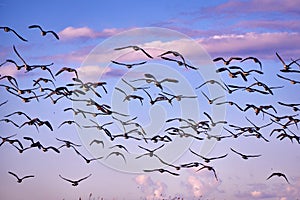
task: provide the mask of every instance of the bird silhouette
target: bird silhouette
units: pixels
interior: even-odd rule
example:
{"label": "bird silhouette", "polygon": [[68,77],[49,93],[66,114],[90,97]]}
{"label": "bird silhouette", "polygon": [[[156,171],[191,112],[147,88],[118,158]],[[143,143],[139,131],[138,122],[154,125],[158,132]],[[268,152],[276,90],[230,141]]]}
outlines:
{"label": "bird silhouette", "polygon": [[17,37],[23,41],[28,42],[26,39],[19,35],[16,31],[9,27],[0,27],[0,29],[2,29],[6,32],[13,32]]}
{"label": "bird silhouette", "polygon": [[102,144],[103,149],[104,147],[104,142],[101,140],[100,140],[95,139],[91,141],[89,145],[91,146],[95,143],[96,144]]}
{"label": "bird silhouette", "polygon": [[184,62],[186,61],[182,61],[166,57],[162,56],[161,57],[161,58],[168,61],[175,62],[180,66],[184,66],[186,69],[190,69],[189,68],[194,70],[198,70],[198,68],[193,66],[186,63]]}
{"label": "bird silhouette", "polygon": [[211,99],[202,91],[201,92],[206,99],[207,99],[209,104],[212,104],[217,100],[224,97],[224,96],[225,95],[221,96]]}
{"label": "bird silhouette", "polygon": [[137,63],[123,63],[111,60],[112,63],[119,65],[125,66],[129,69],[130,69],[134,66],[137,66],[142,65],[147,63],[147,61],[145,61]]}
{"label": "bird silhouette", "polygon": [[203,166],[202,167],[195,171],[199,171],[205,169],[206,169],[213,172],[216,180],[218,181],[218,180],[215,169],[211,166],[205,165],[201,163],[199,164]]}
{"label": "bird silhouette", "polygon": [[261,61],[257,58],[252,56],[248,56],[250,57],[247,57],[241,60],[240,62],[244,62],[248,60],[252,60],[256,63],[259,64],[260,70],[262,70],[262,65]]}
{"label": "bird silhouette", "polygon": [[275,172],[271,174],[266,180],[268,180],[274,176],[283,177],[286,181],[289,185],[290,184],[285,174],[284,174],[280,172]]}
{"label": "bird silhouette", "polygon": [[129,83],[129,82],[122,78],[121,80],[127,85],[132,88],[133,91],[141,90],[145,89],[144,90],[151,88],[149,87],[135,87]]}
{"label": "bird silhouette", "polygon": [[58,34],[53,31],[46,30],[48,31],[43,30],[41,26],[39,25],[30,25],[28,28],[30,29],[37,28],[41,31],[41,35],[44,36],[48,34],[49,33],[51,33],[58,41],[59,39],[59,38]]}
{"label": "bird silhouette", "polygon": [[199,86],[194,89],[198,89],[205,85],[209,83],[210,84],[216,84],[220,86],[220,87],[226,91],[228,90],[219,82],[213,79],[206,81]]}
{"label": "bird silhouette", "polygon": [[234,106],[233,105],[239,109],[240,111],[244,111],[244,109],[243,109],[236,103],[232,101],[226,101],[222,102],[219,102],[215,104],[218,105],[229,104],[230,106]]}
{"label": "bird silhouette", "polygon": [[142,171],[147,172],[155,172],[156,171],[161,173],[165,173],[165,172],[175,176],[179,176],[181,174],[175,173],[165,169],[160,168],[158,169],[145,169]]}
{"label": "bird silhouette", "polygon": [[126,165],[126,162],[127,164],[125,156],[121,153],[116,151],[115,152],[111,152],[111,153],[107,155],[106,159],[113,155],[120,156],[122,157]]}
{"label": "bird silhouette", "polygon": [[65,71],[68,72],[73,73],[71,72],[75,73],[76,78],[78,79],[78,74],[76,69],[71,68],[67,67],[64,67],[62,68],[54,75],[57,76],[63,72]]}
{"label": "bird silhouette", "polygon": [[59,177],[64,180],[69,182],[73,185],[71,186],[78,186],[81,181],[85,180],[91,176],[93,174],[89,174],[89,175],[78,180],[72,180],[65,178],[59,174]]}
{"label": "bird silhouette", "polygon": [[132,94],[126,94],[126,92],[121,89],[117,87],[115,87],[116,90],[124,94],[125,96],[123,100],[123,102],[127,100],[128,101],[130,101],[132,99],[136,99],[140,101],[141,105],[143,105],[143,100],[144,98],[140,96]]}
{"label": "bird silhouette", "polygon": [[165,144],[162,144],[162,145],[156,148],[151,150],[146,148],[139,145],[137,146],[140,148],[148,152],[148,153],[143,154],[136,157],[135,159],[138,159],[144,156],[149,155],[147,156],[153,157],[155,155],[154,152],[164,147]]}
{"label": "bird silhouette", "polygon": [[129,48],[131,48],[135,51],[141,51],[148,57],[152,59],[153,59],[153,57],[143,49],[140,47],[132,45],[128,45],[130,46],[126,46],[113,49],[116,50],[121,50]]}
{"label": "bird silhouette", "polygon": [[144,74],[145,78],[135,79],[137,80],[133,80],[130,82],[142,81],[142,80],[147,82],[148,83],[154,83],[156,87],[160,88],[162,91],[163,89],[162,83],[165,82],[174,83],[178,83],[179,81],[175,79],[169,78],[165,78],[159,81],[155,78],[155,76],[149,73],[145,73],[147,74]]}
{"label": "bird silhouette", "polygon": [[58,127],[59,128],[66,124],[71,125],[71,124],[75,124],[77,127],[81,128],[81,127],[76,121],[72,120],[65,120],[67,121],[63,121]]}
{"label": "bird silhouette", "polygon": [[227,60],[226,60],[222,57],[218,57],[214,59],[213,58],[213,62],[223,61],[224,65],[229,65],[231,61],[232,62],[234,60],[239,60],[239,61],[243,59],[240,57],[231,57]]}
{"label": "bird silhouette", "polygon": [[21,178],[17,177],[19,176],[14,173],[10,171],[8,173],[12,175],[16,178],[17,178],[17,182],[20,183],[22,183],[24,179],[31,178],[35,177],[33,176],[35,175],[28,175]]}
{"label": "bird silhouette", "polygon": [[262,155],[246,155],[239,152],[231,148],[230,147],[231,151],[232,151],[237,154],[241,156],[242,158],[246,160],[246,159],[251,158],[259,157]]}
{"label": "bird silhouette", "polygon": [[58,138],[55,139],[57,140],[64,143],[64,144],[57,148],[59,149],[63,147],[70,148],[71,146],[76,147],[80,147],[81,145],[73,143],[73,142],[67,140],[63,140]]}
{"label": "bird silhouette", "polygon": [[215,157],[210,157],[210,158],[202,156],[203,155],[198,154],[189,148],[190,152],[199,157],[203,159],[204,159],[205,162],[208,163],[212,160],[224,158],[229,154],[225,154],[221,156]]}
{"label": "bird silhouette", "polygon": [[211,124],[213,127],[217,125],[218,124],[227,124],[227,121],[223,120],[217,121],[213,121],[212,117],[207,113],[205,111],[203,114],[210,120]]}
{"label": "bird silhouette", "polygon": [[300,84],[300,81],[295,80],[282,76],[278,74],[277,75],[278,77],[282,79],[290,81],[291,84]]}
{"label": "bird silhouette", "polygon": [[288,64],[286,64],[284,60],[280,57],[280,56],[276,51],[276,55],[279,60],[280,60],[283,65],[284,70],[289,70],[291,66],[291,65],[296,64],[298,60],[300,60],[300,59],[295,60],[294,60]]}

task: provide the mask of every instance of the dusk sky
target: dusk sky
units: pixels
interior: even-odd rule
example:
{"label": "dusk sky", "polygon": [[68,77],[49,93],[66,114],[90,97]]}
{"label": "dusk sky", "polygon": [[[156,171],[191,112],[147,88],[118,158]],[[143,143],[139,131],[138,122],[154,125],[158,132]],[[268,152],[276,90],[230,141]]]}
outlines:
{"label": "dusk sky", "polygon": [[[300,104],[299,93],[299,84],[292,84],[278,76],[300,81],[300,61],[289,66],[294,72],[282,72],[283,66],[276,53],[288,64],[300,57],[300,11],[299,2],[292,0],[277,1],[263,0],[237,1],[233,0],[203,1],[114,1],[31,1],[1,0],[0,5],[0,27],[9,27],[28,41],[24,42],[13,33],[0,30],[0,95],[0,137],[4,138],[16,134],[9,139],[17,139],[27,148],[31,143],[23,137],[30,137],[44,145],[59,148],[63,143],[56,139],[67,140],[82,146],[74,148],[87,158],[104,158],[88,163],[72,148],[61,147],[58,154],[50,149],[46,152],[34,147],[21,153],[9,142],[4,142],[0,147],[0,199],[20,200],[87,199],[177,199],[239,199],[294,200],[300,198],[300,182],[299,165],[300,157],[298,124],[291,121],[283,131],[296,137],[292,140],[286,137],[280,140],[276,131],[270,136],[272,130],[282,128],[288,118],[273,123],[274,117],[291,116],[297,123],[299,111],[279,103]],[[67,108],[79,109],[94,113],[100,111],[94,106],[87,106],[87,102],[72,101],[64,97],[53,104],[50,97],[45,98],[50,92],[43,96],[25,103],[17,96],[8,92],[4,86],[16,87],[3,76],[11,76],[16,79],[20,90],[37,88],[32,81],[42,77],[52,80],[54,84],[41,82],[41,87],[54,89],[74,83],[75,73],[65,71],[55,76],[62,67],[74,68],[83,82],[106,82],[105,90],[100,86],[94,89],[101,97],[96,96],[92,91],[70,97],[77,99],[93,100],[100,104],[108,104],[115,113],[107,116],[86,114],[86,118],[71,111],[63,111]],[[206,133],[215,136],[231,136],[218,141],[215,137],[210,138],[203,132],[198,134],[184,122],[166,120],[174,118],[191,119],[197,122],[209,120],[204,112],[211,116],[214,121],[225,120],[226,124],[219,123]],[[247,87],[259,80],[272,88],[272,93],[248,92],[243,88],[230,94],[217,84],[207,84],[197,89],[202,83],[213,79],[223,84]],[[142,136],[133,131],[130,135],[140,140],[116,138],[112,141],[103,130],[83,127],[114,122],[104,127],[113,135],[124,134],[123,126],[118,122],[133,119],[142,127],[127,125],[125,132],[144,129],[146,135]],[[180,100],[173,99],[171,106],[167,101],[151,104],[148,95],[142,90],[133,91],[123,80],[136,87],[145,87],[153,99],[163,92],[191,97]],[[22,111],[30,117],[49,121],[53,128],[53,132],[45,125],[36,127],[27,125],[19,128],[2,119],[10,119],[20,126],[28,119],[21,115],[6,116],[17,111]],[[240,77],[230,78],[227,71],[216,73],[217,68],[238,66],[245,70],[261,70],[263,74],[252,72],[245,81]],[[253,127],[249,121],[258,126],[268,125],[258,131],[263,137],[248,136],[247,131],[235,139],[226,129],[238,134],[233,126]],[[174,62],[162,59],[159,55],[170,50],[178,52],[184,56],[186,63],[199,69],[186,68]],[[14,47],[28,65],[47,65],[54,75],[54,80],[48,71],[38,68],[30,71],[18,70],[14,64],[5,60],[13,60],[19,65],[25,65],[14,51]],[[216,105],[226,101],[234,101],[244,110],[250,103],[258,107],[270,105],[275,107],[256,114],[252,108],[244,111],[228,104]],[[234,60],[226,67],[222,61],[213,62],[213,58],[222,57],[227,59],[231,57],[257,57],[262,64],[262,68],[251,59],[243,61]],[[180,128],[202,140],[171,135],[164,130],[172,127]],[[151,74],[159,81],[167,78],[175,80],[161,83],[163,90],[145,81],[145,74]],[[146,152],[140,146],[149,149],[160,148],[156,154],[170,166],[164,164],[156,157],[145,156],[135,159]],[[185,168],[181,165],[196,162],[215,168],[217,179],[212,171],[205,168],[197,172],[202,166]],[[45,30],[55,31],[59,37],[59,41],[49,32],[43,37],[39,29],[27,27],[37,24]],[[141,103],[138,99],[123,101],[125,95],[116,88],[144,98]],[[150,139],[157,135],[167,135],[173,141],[155,143]],[[206,157],[228,156],[207,163],[188,149]],[[58,176],[78,180],[92,174],[75,187]],[[147,62],[130,68],[112,63],[111,60],[126,63]],[[161,168],[180,175],[176,176],[169,173],[143,172],[157,168]],[[233,152],[230,148],[247,155],[260,155],[260,157],[245,159]],[[130,48],[114,50],[131,45],[142,47],[153,59],[141,51]],[[20,183],[8,171],[15,173],[20,177],[34,175]],[[274,176],[266,180],[275,171],[286,175],[288,182],[282,177]],[[101,144],[89,144],[95,139],[103,141],[104,149]],[[203,93],[211,99],[218,98],[210,105]],[[75,123],[59,125],[66,120]],[[165,56],[178,60],[174,55],[169,54]],[[83,89],[68,85],[68,89]],[[34,90],[38,94],[43,95],[39,88]],[[263,87],[255,86],[259,91],[264,91]],[[123,145],[128,151],[114,145]],[[33,94],[24,94],[20,96],[29,97]],[[52,95],[56,100],[59,95]],[[181,166],[179,171],[174,166]],[[119,157],[116,152],[123,153]]]}

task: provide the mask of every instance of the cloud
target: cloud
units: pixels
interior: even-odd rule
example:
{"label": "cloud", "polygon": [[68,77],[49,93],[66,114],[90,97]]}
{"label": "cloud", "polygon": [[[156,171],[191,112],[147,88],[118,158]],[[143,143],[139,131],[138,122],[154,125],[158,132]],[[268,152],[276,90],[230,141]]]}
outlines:
{"label": "cloud", "polygon": [[240,191],[235,194],[235,197],[239,199],[271,199],[269,198],[276,199],[284,200],[287,199],[295,199],[299,198],[300,190],[300,177],[295,177],[291,179],[292,184],[281,183],[279,184],[260,184],[262,183],[256,184],[248,184],[248,189],[244,191]]}
{"label": "cloud", "polygon": [[112,28],[104,29],[101,31],[96,31],[88,27],[79,27],[77,28],[71,26],[67,27],[58,33],[59,34],[62,40],[70,40],[78,38],[92,38],[90,39],[99,38],[103,38],[112,36],[125,30],[126,29],[122,29]]}
{"label": "cloud", "polygon": [[262,196],[262,192],[260,191],[255,191],[257,190],[253,191],[252,190],[251,195],[252,197],[257,198]]}
{"label": "cloud", "polygon": [[281,30],[290,31],[299,32],[300,28],[299,25],[299,21],[295,20],[248,20],[246,21],[241,21],[235,24],[233,27],[240,28],[244,28],[249,29],[249,28],[253,29],[268,30],[274,30],[276,31]]}
{"label": "cloud", "polygon": [[283,52],[287,56],[296,58],[300,53],[299,49],[296,44],[300,43],[300,33],[277,32],[273,33],[271,32],[263,33],[259,33],[251,32],[244,34],[237,34],[217,35],[206,38],[197,39],[209,53],[216,55],[251,55],[255,54],[261,58],[274,58],[275,52]]}
{"label": "cloud", "polygon": [[134,178],[134,180],[135,182],[141,190],[144,198],[145,196],[147,200],[162,199],[166,196],[167,186],[164,182],[158,181],[154,181],[150,176],[146,175],[139,175]]}
{"label": "cloud", "polygon": [[[207,196],[215,190],[217,189],[217,187],[221,184],[221,180],[217,181],[211,171],[206,170],[202,170],[198,172],[195,172],[195,170],[190,170],[188,171],[189,175],[186,181],[182,182],[182,184],[188,192],[189,198],[197,198],[205,196]],[[189,195],[193,194],[192,195],[192,196]]]}
{"label": "cloud", "polygon": [[112,69],[108,67],[104,67],[93,65],[85,65],[78,68],[77,69],[78,75],[82,81],[86,82],[89,81],[98,81],[100,77],[102,77],[106,75],[107,74],[112,72]]}
{"label": "cloud", "polygon": [[231,0],[217,6],[213,8],[212,7],[206,8],[211,12],[216,13],[214,12],[226,13],[230,13],[233,11],[244,14],[244,13],[271,12],[294,12],[296,13],[300,11],[300,9],[296,1],[292,0],[287,0],[283,1],[277,0],[257,0],[243,1]]}
{"label": "cloud", "polygon": [[4,64],[4,65],[0,67],[0,72],[1,76],[13,76],[13,77],[22,75],[23,74],[23,70],[21,73],[21,71],[16,69],[16,67],[12,64]]}

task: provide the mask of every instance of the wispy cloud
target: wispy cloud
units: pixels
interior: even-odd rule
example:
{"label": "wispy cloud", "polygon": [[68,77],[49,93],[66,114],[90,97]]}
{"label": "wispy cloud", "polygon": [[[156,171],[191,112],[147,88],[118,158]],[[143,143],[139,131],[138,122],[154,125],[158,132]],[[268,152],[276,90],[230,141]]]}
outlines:
{"label": "wispy cloud", "polygon": [[239,199],[271,199],[269,198],[276,199],[284,200],[291,199],[296,199],[299,197],[300,191],[300,177],[295,177],[291,179],[292,183],[293,184],[286,184],[285,182],[281,183],[277,183],[271,184],[272,183],[264,184],[260,184],[262,183],[248,185],[249,187],[248,189],[244,191],[240,191],[235,194],[235,197]]}
{"label": "wispy cloud", "polygon": [[272,30],[279,31],[283,30],[286,31],[299,32],[300,29],[299,24],[299,19],[298,21],[296,20],[249,20],[245,21],[241,21],[235,24],[234,27],[239,28],[245,28],[249,29],[249,28],[253,29],[262,30]]}
{"label": "wispy cloud", "polygon": [[257,0],[243,1],[231,0],[219,5],[215,7],[213,11],[218,12],[224,13],[225,12],[231,12],[233,11],[241,13],[260,12],[290,12],[299,12],[300,10],[300,9],[296,2],[292,0],[287,0],[283,1],[277,0]]}
{"label": "wispy cloud", "polygon": [[274,58],[275,51],[282,52],[287,56],[296,58],[300,53],[299,49],[296,44],[300,43],[300,34],[298,33],[279,32],[273,33],[258,33],[250,32],[252,33],[240,34],[217,35],[206,38],[198,39],[199,43],[203,45],[206,50],[210,53],[214,55],[253,55],[253,54],[257,55],[261,58]]}
{"label": "wispy cloud", "polygon": [[83,39],[90,38],[92,39],[97,38],[103,38],[112,36],[125,30],[125,29],[110,28],[104,29],[101,31],[96,31],[88,27],[81,27],[75,28],[77,27],[68,26],[70,27],[67,27],[61,31],[60,30],[59,34],[62,40],[69,40],[81,38],[85,38]]}

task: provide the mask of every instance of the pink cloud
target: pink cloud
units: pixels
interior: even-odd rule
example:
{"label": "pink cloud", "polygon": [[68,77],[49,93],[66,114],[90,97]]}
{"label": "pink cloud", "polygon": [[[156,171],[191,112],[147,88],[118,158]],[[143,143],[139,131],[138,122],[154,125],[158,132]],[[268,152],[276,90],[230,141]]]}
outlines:
{"label": "pink cloud", "polygon": [[141,190],[143,194],[143,198],[144,196],[147,200],[162,199],[165,197],[167,189],[167,185],[164,182],[160,181],[154,181],[150,176],[146,175],[139,175],[135,177],[134,180]]}
{"label": "pink cloud", "polygon": [[244,34],[237,34],[217,35],[206,38],[198,39],[199,43],[210,53],[214,55],[250,55],[257,54],[261,58],[274,58],[275,52],[283,52],[287,56],[295,58],[299,56],[300,51],[296,44],[300,43],[300,34],[298,33],[279,32],[271,33],[257,33],[251,32]]}
{"label": "pink cloud", "polygon": [[299,12],[299,6],[298,6],[296,1],[290,0],[281,1],[279,0],[258,0],[242,1],[232,0],[218,6],[214,8],[214,11],[223,12],[237,11],[241,13],[248,12],[264,12],[271,11],[288,12],[292,11],[295,12]]}
{"label": "pink cloud", "polygon": [[198,172],[195,172],[195,170],[190,170],[188,171],[189,175],[186,181],[182,183],[185,188],[188,192],[189,198],[198,198],[200,197],[207,196],[212,192],[217,189],[217,187],[221,184],[221,180],[217,181],[216,180],[214,176],[211,171],[206,170],[202,170]]}
{"label": "pink cloud", "polygon": [[79,38],[102,38],[112,36],[125,30],[126,29],[122,29],[112,28],[104,29],[101,31],[96,31],[88,27],[81,27],[77,28],[70,26],[66,28],[59,32],[59,34],[62,40],[69,40]]}
{"label": "pink cloud", "polygon": [[241,21],[234,25],[234,27],[245,28],[253,28],[258,29],[256,28],[265,29],[280,30],[284,30],[299,31],[300,29],[299,25],[299,21],[295,20],[283,20],[285,21],[279,20],[250,20],[248,21]]}

